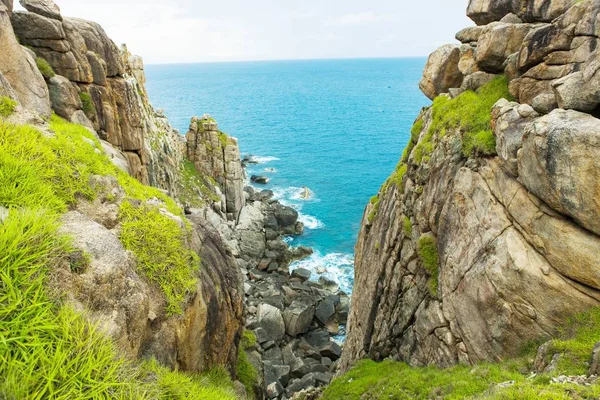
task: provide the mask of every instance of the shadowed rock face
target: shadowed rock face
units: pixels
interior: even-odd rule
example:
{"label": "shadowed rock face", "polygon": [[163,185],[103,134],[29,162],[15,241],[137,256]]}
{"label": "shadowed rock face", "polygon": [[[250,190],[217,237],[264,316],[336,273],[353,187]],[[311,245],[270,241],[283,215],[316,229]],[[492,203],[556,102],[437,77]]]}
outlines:
{"label": "shadowed rock face", "polygon": [[[463,133],[459,128],[433,133],[431,158],[418,162],[414,151],[407,156],[407,171],[400,183],[390,185],[379,193],[378,211],[372,215],[374,205],[367,206],[356,248],[354,293],[342,363],[343,371],[363,356],[379,360],[390,357],[419,366],[433,364],[441,366],[501,359],[516,354],[523,344],[554,334],[566,318],[600,303],[600,278],[596,256],[600,250],[598,175],[600,120],[594,116],[600,103],[597,80],[598,1],[586,0],[578,3],[558,1],[497,2],[471,1],[468,14],[481,26],[461,31],[457,36],[462,43],[459,67],[464,79],[460,85],[444,90],[452,96],[484,84],[482,72],[506,75],[518,103],[500,99],[491,112],[498,157],[465,157],[460,146]],[[421,240],[428,237],[438,258],[436,269],[424,263]],[[420,141],[424,141],[432,122],[432,110],[422,111]],[[430,61],[425,76],[453,69]],[[471,62],[475,53],[476,69]]]}

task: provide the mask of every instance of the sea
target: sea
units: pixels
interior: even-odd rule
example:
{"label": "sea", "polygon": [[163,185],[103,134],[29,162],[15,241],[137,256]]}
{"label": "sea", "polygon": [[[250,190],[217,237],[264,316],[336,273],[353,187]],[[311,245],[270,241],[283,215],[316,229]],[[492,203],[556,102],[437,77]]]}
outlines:
{"label": "sea", "polygon": [[365,207],[394,169],[410,137],[410,129],[421,108],[431,103],[419,90],[418,86],[426,58],[400,58],[395,59],[361,59],[214,63],[162,65],[146,65],[147,87],[152,105],[164,111],[175,128],[185,135],[191,117],[209,114],[218,121],[219,129],[239,139],[242,155],[251,156],[259,163],[248,167],[248,175],[265,175],[271,180],[267,185],[253,185],[261,189],[270,189],[281,202],[295,208],[305,226],[303,236],[286,239],[294,246],[300,245],[312,247],[315,254],[291,265],[291,269],[302,267],[312,270],[315,279],[323,275],[338,282],[342,290],[351,294],[354,280],[353,264],[354,249]]}

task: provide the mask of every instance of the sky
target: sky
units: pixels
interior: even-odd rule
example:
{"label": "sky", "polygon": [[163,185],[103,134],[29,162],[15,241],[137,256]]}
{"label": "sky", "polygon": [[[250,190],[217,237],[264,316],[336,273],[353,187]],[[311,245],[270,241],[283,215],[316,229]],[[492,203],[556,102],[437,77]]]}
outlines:
{"label": "sky", "polygon": [[117,45],[126,42],[130,51],[143,57],[147,64],[265,60],[426,56],[441,45],[452,42],[457,31],[472,24],[465,15],[468,0],[202,0],[104,0],[100,1],[82,0],[55,0],[64,15],[92,20],[100,23]]}

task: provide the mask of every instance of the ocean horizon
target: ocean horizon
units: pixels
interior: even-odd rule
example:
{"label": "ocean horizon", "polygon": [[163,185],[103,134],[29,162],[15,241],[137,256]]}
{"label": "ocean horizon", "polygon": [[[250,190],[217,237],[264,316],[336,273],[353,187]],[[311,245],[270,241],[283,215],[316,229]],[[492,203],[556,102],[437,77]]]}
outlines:
{"label": "ocean horizon", "polygon": [[[191,117],[209,114],[216,119],[221,130],[238,138],[243,155],[253,155],[260,163],[248,166],[248,175],[265,175],[271,180],[268,185],[252,185],[259,189],[270,189],[281,202],[297,209],[306,228],[303,236],[289,239],[291,244],[313,247],[315,254],[305,260],[292,264],[291,269],[303,267],[319,273],[337,281],[345,292],[352,292],[354,248],[365,206],[395,168],[399,158],[410,137],[410,129],[420,110],[431,103],[417,88],[427,58],[421,57],[405,58],[379,58],[222,62],[186,64],[152,64],[146,66],[147,86],[151,103],[164,111],[175,128],[185,135]],[[311,198],[303,199],[304,186],[310,190]]]}

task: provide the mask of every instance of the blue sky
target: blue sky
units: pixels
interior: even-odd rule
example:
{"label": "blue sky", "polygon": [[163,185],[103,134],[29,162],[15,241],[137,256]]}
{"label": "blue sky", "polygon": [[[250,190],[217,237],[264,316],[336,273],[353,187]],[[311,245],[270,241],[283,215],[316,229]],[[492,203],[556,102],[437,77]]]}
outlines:
{"label": "blue sky", "polygon": [[180,0],[176,1],[140,0],[106,0],[100,1],[56,0],[64,15],[90,19],[100,23],[118,44],[126,41],[131,51],[144,57],[145,63],[167,63],[291,59],[425,56],[442,44],[452,42],[457,30],[472,24],[465,15],[468,0],[305,0],[301,1],[285,0]]}

